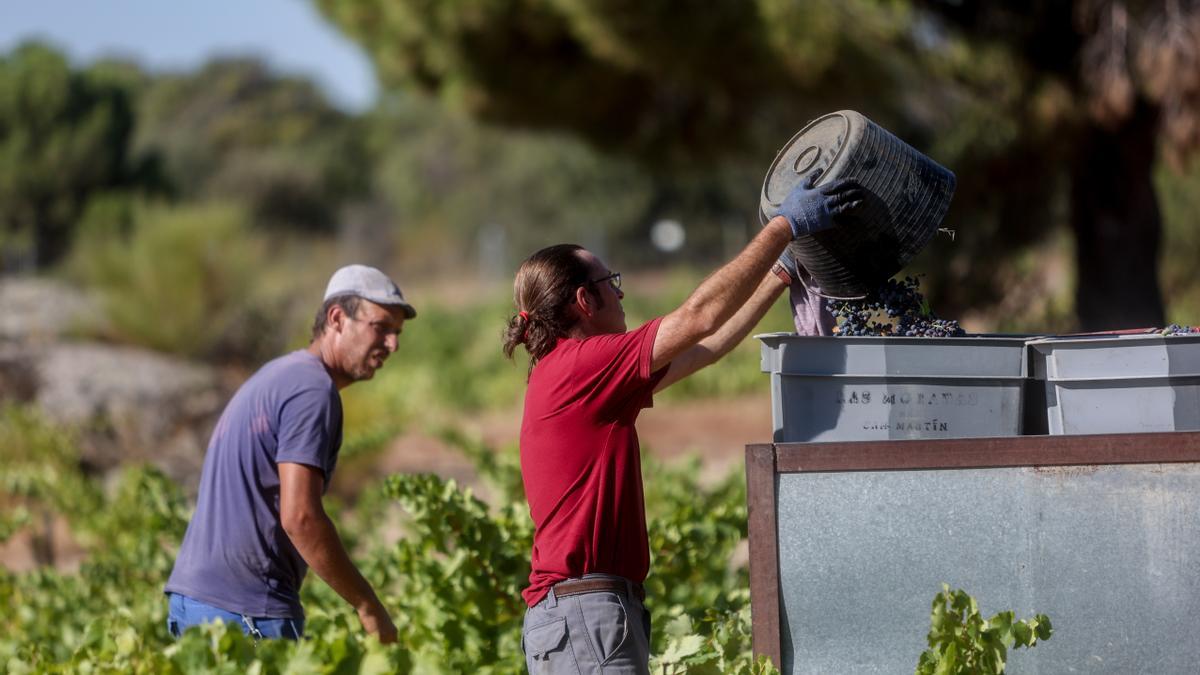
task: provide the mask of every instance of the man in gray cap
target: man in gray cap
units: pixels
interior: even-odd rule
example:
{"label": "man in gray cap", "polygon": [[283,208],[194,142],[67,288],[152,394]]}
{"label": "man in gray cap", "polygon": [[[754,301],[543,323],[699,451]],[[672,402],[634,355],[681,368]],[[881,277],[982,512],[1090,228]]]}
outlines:
{"label": "man in gray cap", "polygon": [[177,637],[190,626],[216,620],[230,621],[255,638],[300,638],[305,622],[298,591],[309,566],[355,609],[365,630],[386,643],[395,641],[398,633],[380,599],[352,562],[333,523],[323,509],[322,498],[332,476],[342,439],[342,409],[339,391],[354,382],[371,378],[395,349],[404,322],[417,314],[395,283],[377,268],[351,264],[336,271],[330,280],[307,347],[268,362],[238,389],[216,425],[205,457],[197,504],[165,591],[168,597],[168,632]]}

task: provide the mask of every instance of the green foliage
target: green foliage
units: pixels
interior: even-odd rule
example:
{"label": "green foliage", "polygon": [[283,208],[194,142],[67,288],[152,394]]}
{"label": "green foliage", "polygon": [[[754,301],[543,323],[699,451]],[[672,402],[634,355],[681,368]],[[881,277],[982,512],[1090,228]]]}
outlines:
{"label": "green foliage", "polygon": [[[658,0],[629,7],[596,0],[491,0],[464,2],[320,0],[317,8],[365,46],[390,90],[376,109],[358,118],[334,109],[310,81],[279,76],[254,59],[217,60],[191,73],[150,74],[132,63],[106,62],[77,70],[51,48],[29,44],[0,57],[0,265],[17,267],[59,259],[79,228],[117,233],[95,223],[132,222],[131,207],[143,190],[169,194],[188,205],[215,199],[241,204],[251,226],[277,232],[338,233],[380,264],[402,258],[408,275],[507,279],[518,259],[544,243],[573,239],[600,250],[623,268],[726,259],[755,227],[756,194],[766,162],[783,141],[813,115],[845,106],[859,109],[958,173],[959,185],[947,224],[959,233],[954,240],[938,236],[916,264],[931,273],[931,300],[950,317],[970,313],[1032,331],[1064,326],[1071,299],[1020,312],[1049,291],[1039,275],[1013,274],[1033,246],[1055,247],[1072,211],[1069,168],[1090,165],[1078,149],[1092,121],[1078,86],[1096,79],[1078,70],[1080,44],[1098,38],[1081,3],[1001,3],[984,7],[914,0],[716,2],[698,14]],[[1172,321],[1186,323],[1200,296],[1190,282],[1189,207],[1197,191],[1194,173],[1160,173],[1157,178],[1166,228],[1161,280]],[[1162,85],[1196,70],[1166,53],[1184,22],[1163,22],[1159,5],[1130,6],[1140,58],[1127,60],[1142,98],[1196,90]],[[664,255],[645,245],[649,225],[665,216],[685,223],[688,239],[683,251]],[[1182,130],[1196,106],[1166,105],[1167,126]],[[232,342],[269,334],[274,315],[259,318]],[[444,106],[416,96],[412,86],[441,92]],[[237,348],[266,359],[272,349],[254,345]],[[477,124],[479,118],[507,123],[504,132]],[[1182,142],[1160,144],[1164,153],[1187,147]],[[619,153],[597,152],[580,139]]]}
{"label": "green foliage", "polygon": [[212,199],[237,202],[246,208],[255,226],[292,231],[333,232],[338,210],[343,203],[365,193],[371,168],[357,123],[331,106],[309,80],[272,75],[265,63],[254,59],[213,60],[197,72],[159,76],[143,83],[138,100],[139,121],[134,149],[161,155],[164,173],[175,194],[191,201]]}
{"label": "green foliage", "polygon": [[106,224],[99,215],[83,233],[80,247],[74,252],[68,272],[85,286],[100,294],[108,324],[94,328],[105,337],[192,357],[220,358],[225,361],[262,360],[277,353],[289,336],[279,329],[286,307],[286,297],[271,294],[268,241],[250,231],[245,214],[237,208],[223,204],[187,207],[140,206],[132,210],[129,224]]}
{"label": "green foliage", "polygon": [[454,107],[484,119],[516,126],[571,131],[598,144],[631,152],[651,164],[680,166],[721,152],[741,152],[763,127],[785,119],[791,128],[819,109],[813,103],[823,95],[846,102],[871,100],[876,108],[890,106],[889,80],[883,72],[908,55],[878,47],[894,43],[908,24],[902,3],[865,1],[804,3],[726,0],[707,3],[704,12],[684,12],[674,3],[659,0],[618,5],[594,0],[494,0],[467,2],[318,0],[319,9],[367,50],[386,85],[407,92],[416,87],[437,92]]}
{"label": "green foliage", "polygon": [[51,425],[32,409],[15,405],[0,406],[0,447],[4,448],[3,459],[10,465],[40,465],[55,469],[69,465],[77,456],[73,440],[69,434]]}
{"label": "green foliage", "polygon": [[986,620],[981,616],[975,599],[962,590],[951,590],[948,584],[942,584],[943,591],[936,595],[932,603],[931,628],[927,638],[930,649],[921,654],[916,670],[917,675],[998,675],[1005,672],[1008,650],[1022,647],[1031,648],[1041,641],[1049,640],[1053,632],[1049,618],[1041,613],[1022,621],[1015,620],[1013,611],[1003,611]]}
{"label": "green foliage", "polygon": [[[723,613],[738,608],[743,599],[725,597],[729,588],[749,588],[748,573],[745,568],[730,568],[729,559],[738,543],[745,539],[747,518],[744,475],[733,473],[711,488],[699,490],[694,477],[700,474],[699,462],[694,460],[668,469],[653,462],[644,462],[644,474],[657,477],[645,484],[648,520],[656,524],[650,531],[653,575],[646,580],[647,594],[661,604],[682,609],[691,606],[707,607]],[[706,542],[703,547],[696,546],[696,542]]]}
{"label": "green foliage", "polygon": [[[445,434],[476,461],[492,489],[492,506],[450,481],[427,475],[394,475],[364,494],[352,508],[336,516],[346,540],[357,546],[355,557],[398,623],[401,644],[386,647],[363,634],[352,610],[326,585],[311,575],[301,592],[307,615],[306,640],[253,642],[236,627],[219,624],[193,628],[176,642],[165,633],[166,604],[161,591],[187,520],[187,507],[179,488],[155,470],[127,469],[108,490],[79,472],[71,439],[22,408],[0,410],[0,440],[14,451],[0,456],[0,503],[45,508],[66,519],[89,556],[75,574],[45,568],[23,573],[0,572],[0,665],[12,673],[406,673],[521,673],[524,669],[520,633],[532,529],[523,493],[515,447],[498,452],[449,430]],[[648,585],[655,633],[655,673],[774,673],[768,663],[751,659],[746,570],[730,563],[745,528],[744,478],[736,474],[710,488],[697,483],[697,465],[646,466],[653,569]],[[33,481],[25,480],[42,460],[55,470]]]}
{"label": "green foliage", "polygon": [[136,171],[129,157],[128,146],[134,123],[129,97],[123,89],[72,70],[63,55],[48,47],[31,42],[6,55],[0,55],[0,240],[12,263],[18,260],[17,251],[39,268],[55,263],[68,249],[75,221],[93,192],[133,185]]}
{"label": "green foliage", "polygon": [[51,425],[32,409],[13,405],[5,405],[0,408],[0,448],[4,449],[3,471],[0,475],[0,519],[0,542],[26,527],[41,528],[36,534],[44,539],[49,536],[47,521],[56,513],[73,517],[93,513],[102,501],[99,491],[77,471],[78,452],[70,434]]}
{"label": "green foliage", "polygon": [[503,502],[518,502],[525,499],[524,485],[520,470],[519,450],[515,447],[509,447],[499,453],[480,440],[468,436],[452,428],[448,427],[441,430],[440,435],[443,440],[466,456],[474,466],[480,477],[499,490]]}
{"label": "green foliage", "polygon": [[493,513],[469,491],[460,491],[454,483],[426,475],[399,475],[386,480],[385,493],[397,501],[409,515],[406,536],[369,568],[372,579],[383,579],[388,591],[385,603],[395,611],[403,649],[411,655],[416,671],[475,672],[516,672],[522,665],[519,626],[525,609],[519,593],[528,571],[528,554],[532,539],[532,527],[524,504],[510,502]]}
{"label": "green foliage", "polygon": [[645,484],[652,573],[646,580],[647,597],[652,599],[652,625],[666,627],[653,633],[654,672],[670,673],[752,674],[777,672],[765,658],[757,661],[751,658],[748,569],[730,564],[736,548],[746,537],[747,518],[744,474],[736,471],[709,489],[699,488],[694,477],[700,473],[699,461],[695,460],[667,468],[644,460],[643,474],[651,477]]}
{"label": "green foliage", "polygon": [[[724,221],[750,216],[762,171],[774,151],[809,119],[827,111],[854,107],[956,172],[959,184],[947,222],[959,235],[930,247],[925,266],[937,275],[935,304],[953,317],[971,308],[1010,318],[1008,274],[1013,260],[1068,227],[1078,238],[1077,288],[1085,328],[1111,328],[1125,321],[1161,321],[1156,262],[1159,225],[1149,184],[1150,160],[1159,150],[1174,164],[1197,148],[1198,53],[1187,34],[1200,11],[1167,3],[1128,3],[1129,22],[1114,24],[1096,1],[968,3],[933,0],[767,0],[706,2],[705,12],[684,12],[671,2],[612,3],[601,0],[317,0],[321,11],[368,51],[386,87],[407,97],[415,87],[436,93],[454,110],[513,128],[564,131],[636,160],[653,173],[655,198],[641,228],[687,200],[675,195],[686,174],[740,174],[736,182],[708,192],[703,216],[688,219],[690,239],[712,241]],[[1106,222],[1123,223],[1124,240],[1096,229]]]}
{"label": "green foliage", "polygon": [[[0,440],[7,451],[0,460],[0,504],[17,504],[28,512],[64,519],[89,554],[77,573],[69,574],[45,567],[22,575],[0,570],[0,662],[11,672],[78,672],[96,653],[106,654],[101,672],[154,672],[154,668],[134,667],[128,656],[146,645],[161,645],[165,611],[160,594],[161,584],[173,561],[173,551],[187,523],[187,508],[180,489],[160,472],[146,468],[129,468],[119,475],[108,490],[81,471],[72,439],[27,409],[10,407],[0,410]],[[38,528],[40,517],[26,526]]]}
{"label": "green foliage", "polygon": [[[765,655],[756,660],[750,659],[751,638],[748,597],[737,597],[738,602],[743,607],[735,611],[706,610],[702,619],[695,623],[688,614],[680,614],[671,619],[664,630],[667,640],[665,649],[657,659],[656,672],[672,675],[767,675],[779,672]],[[748,590],[740,589],[735,594],[748,596]]]}
{"label": "green foliage", "polygon": [[543,246],[562,241],[575,241],[601,248],[641,225],[653,197],[653,185],[643,171],[630,161],[600,155],[579,141],[561,136],[520,132],[500,133],[418,98],[402,97],[373,115],[370,145],[380,157],[375,187],[409,234],[409,240],[423,241],[428,248],[451,249],[457,263],[463,259],[462,243],[479,242],[465,254],[478,260],[476,270],[487,276],[507,276],[522,257]]}

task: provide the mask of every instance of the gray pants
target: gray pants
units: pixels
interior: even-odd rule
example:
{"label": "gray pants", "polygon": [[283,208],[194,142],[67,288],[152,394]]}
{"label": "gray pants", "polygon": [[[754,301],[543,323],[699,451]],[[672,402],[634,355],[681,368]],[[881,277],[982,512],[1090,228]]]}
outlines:
{"label": "gray pants", "polygon": [[[601,591],[558,598],[552,590],[535,606],[528,609],[524,620],[522,645],[530,675],[605,675],[626,674],[649,675],[650,614],[633,592],[621,593]],[[585,578],[603,577],[624,580],[606,575],[586,575]]]}

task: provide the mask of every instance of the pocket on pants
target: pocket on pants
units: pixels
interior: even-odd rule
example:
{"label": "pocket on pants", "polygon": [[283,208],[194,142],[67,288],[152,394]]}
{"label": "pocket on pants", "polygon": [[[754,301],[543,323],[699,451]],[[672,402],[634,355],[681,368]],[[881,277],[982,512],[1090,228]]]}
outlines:
{"label": "pocket on pants", "polygon": [[185,614],[183,607],[183,598],[177,594],[172,593],[167,595],[168,608],[167,625],[168,633],[174,638],[179,638],[183,631],[181,627],[182,621]]}
{"label": "pocket on pants", "polygon": [[588,638],[593,645],[600,665],[604,665],[621,652],[628,639],[628,616],[622,597],[614,592],[586,593],[578,596]]}
{"label": "pocket on pants", "polygon": [[527,657],[535,661],[548,659],[552,653],[563,649],[566,641],[566,619],[561,617],[553,619],[547,623],[528,629],[523,637],[523,646]]}

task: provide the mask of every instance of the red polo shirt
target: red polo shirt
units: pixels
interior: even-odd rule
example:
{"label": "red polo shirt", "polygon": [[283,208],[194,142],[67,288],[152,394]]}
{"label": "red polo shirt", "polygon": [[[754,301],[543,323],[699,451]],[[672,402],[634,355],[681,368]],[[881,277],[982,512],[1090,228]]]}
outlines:
{"label": "red polo shirt", "polygon": [[652,350],[661,317],[627,333],[560,340],[552,351],[534,366],[527,388],[520,442],[522,477],[535,529],[531,559],[530,586],[522,592],[529,607],[538,604],[554,583],[588,573],[610,573],[641,583],[650,568],[638,439],[634,424],[641,410],[652,405],[653,390],[668,368],[651,373]]}

